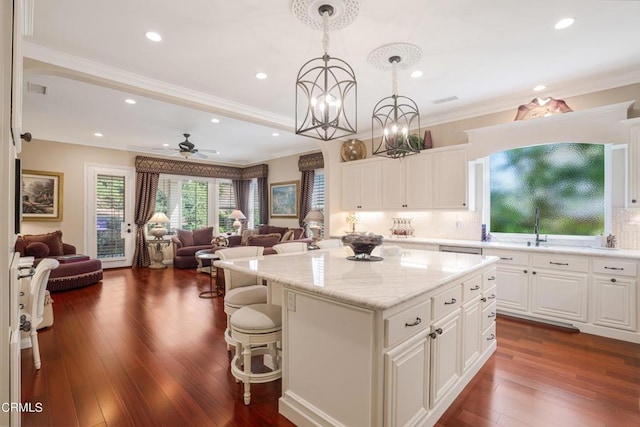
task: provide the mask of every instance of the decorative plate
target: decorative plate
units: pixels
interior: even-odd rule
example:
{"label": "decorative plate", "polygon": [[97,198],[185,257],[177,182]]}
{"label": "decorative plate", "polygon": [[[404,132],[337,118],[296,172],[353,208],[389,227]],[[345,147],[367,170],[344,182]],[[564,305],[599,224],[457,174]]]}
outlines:
{"label": "decorative plate", "polygon": [[344,142],[341,149],[341,157],[344,162],[355,160],[360,160],[366,158],[367,154],[366,145],[361,141],[356,139],[352,139],[352,140]]}

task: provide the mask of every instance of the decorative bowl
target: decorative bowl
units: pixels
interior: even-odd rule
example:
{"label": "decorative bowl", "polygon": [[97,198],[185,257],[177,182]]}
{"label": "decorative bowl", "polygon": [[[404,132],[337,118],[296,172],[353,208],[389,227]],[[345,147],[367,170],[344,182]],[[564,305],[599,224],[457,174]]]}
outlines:
{"label": "decorative bowl", "polygon": [[370,256],[374,248],[382,244],[383,236],[374,234],[369,234],[355,233],[346,235],[341,238],[343,244],[351,248],[356,256],[347,258],[351,260],[360,260],[375,261],[383,259],[380,257]]}

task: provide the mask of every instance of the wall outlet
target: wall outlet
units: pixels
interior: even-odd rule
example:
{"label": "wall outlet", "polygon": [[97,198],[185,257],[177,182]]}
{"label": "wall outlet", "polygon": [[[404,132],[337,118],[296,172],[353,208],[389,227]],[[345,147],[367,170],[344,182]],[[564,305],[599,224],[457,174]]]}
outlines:
{"label": "wall outlet", "polygon": [[287,292],[287,307],[289,311],[295,312],[296,310],[296,305],[295,294],[291,292]]}

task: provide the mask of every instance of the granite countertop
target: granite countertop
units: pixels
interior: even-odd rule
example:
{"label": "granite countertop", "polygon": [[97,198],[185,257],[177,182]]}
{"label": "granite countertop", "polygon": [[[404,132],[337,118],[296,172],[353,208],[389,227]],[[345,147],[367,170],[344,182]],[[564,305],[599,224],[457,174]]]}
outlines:
{"label": "granite countertop", "polygon": [[527,251],[533,253],[552,253],[572,255],[583,255],[607,257],[618,258],[626,258],[640,260],[640,250],[614,249],[577,246],[567,246],[553,243],[549,244],[543,243],[539,247],[531,246],[527,246],[526,243],[504,242],[485,242],[469,240],[461,240],[413,237],[411,238],[390,238],[385,236],[383,245],[392,245],[395,243],[405,243],[458,246],[472,247],[486,249]]}
{"label": "granite countertop", "polygon": [[497,261],[498,257],[403,249],[397,255],[385,257],[382,261],[370,262],[346,260],[351,253],[348,248],[343,248],[309,251],[303,254],[293,254],[271,255],[249,260],[238,260],[216,261],[215,266],[242,272],[257,273],[259,277],[277,281],[293,288],[318,294],[342,302],[376,310],[385,310],[449,283],[466,274],[480,269]]}

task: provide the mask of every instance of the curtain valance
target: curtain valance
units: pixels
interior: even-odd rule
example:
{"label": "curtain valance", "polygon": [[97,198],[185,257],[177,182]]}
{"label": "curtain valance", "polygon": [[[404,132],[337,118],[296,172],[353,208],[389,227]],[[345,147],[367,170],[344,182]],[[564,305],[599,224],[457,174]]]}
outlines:
{"label": "curtain valance", "polygon": [[302,171],[307,171],[316,169],[320,169],[324,168],[324,161],[322,153],[318,152],[319,153],[314,153],[300,156],[298,164],[299,168],[299,171],[304,172]]}
{"label": "curtain valance", "polygon": [[164,159],[144,156],[136,156],[135,164],[137,173],[156,173],[169,174],[215,178],[223,178],[237,180],[243,180],[262,177],[266,177],[268,173],[268,165],[264,164],[243,168],[200,163],[168,159]]}

